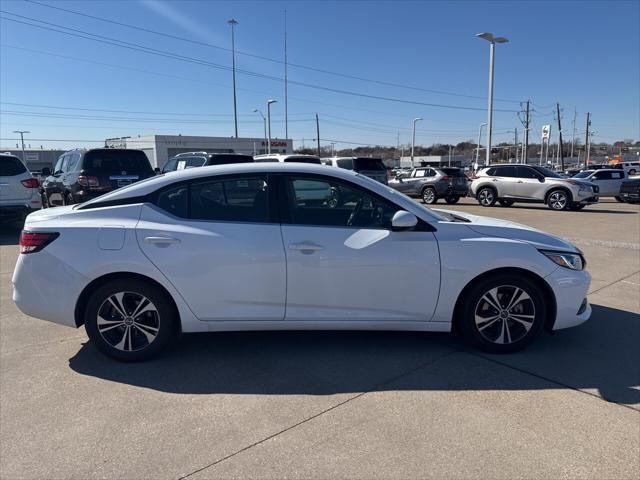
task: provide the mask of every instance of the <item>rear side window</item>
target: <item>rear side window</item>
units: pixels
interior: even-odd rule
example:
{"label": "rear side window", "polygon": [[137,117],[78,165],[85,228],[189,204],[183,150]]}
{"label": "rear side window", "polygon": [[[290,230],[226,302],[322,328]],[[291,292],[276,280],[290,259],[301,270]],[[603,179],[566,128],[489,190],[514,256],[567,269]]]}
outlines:
{"label": "rear side window", "polygon": [[188,189],[186,185],[182,185],[177,187],[162,191],[158,196],[156,203],[158,207],[175,216],[183,218],[188,218]]}
{"label": "rear side window", "polygon": [[2,155],[0,159],[0,176],[13,176],[21,174],[25,172],[26,168],[24,164],[17,157],[5,155]]}
{"label": "rear side window", "polygon": [[153,171],[147,157],[142,151],[134,150],[113,150],[105,149],[103,150],[94,150],[86,152],[83,162],[83,169],[91,174],[98,175],[125,175],[121,172],[126,172],[126,174],[136,174],[144,177],[153,175]]}
{"label": "rear side window", "polygon": [[452,177],[463,177],[465,176],[462,170],[457,168],[442,168],[441,170],[444,174],[444,175]]}
{"label": "rear side window", "polygon": [[623,176],[621,172],[611,172],[612,178],[613,179],[618,179],[623,178]]}
{"label": "rear side window", "polygon": [[354,164],[354,171],[382,171],[386,169],[381,159],[375,158],[357,158],[353,160]]}
{"label": "rear side window", "polygon": [[502,166],[500,167],[495,167],[495,172],[491,175],[493,176],[506,177],[515,177],[515,167],[511,166]]}
{"label": "rear side window", "polygon": [[200,220],[246,222],[268,222],[268,200],[267,183],[264,177],[257,176],[220,180],[216,180],[194,183],[190,186],[190,205],[191,209],[190,218]]}

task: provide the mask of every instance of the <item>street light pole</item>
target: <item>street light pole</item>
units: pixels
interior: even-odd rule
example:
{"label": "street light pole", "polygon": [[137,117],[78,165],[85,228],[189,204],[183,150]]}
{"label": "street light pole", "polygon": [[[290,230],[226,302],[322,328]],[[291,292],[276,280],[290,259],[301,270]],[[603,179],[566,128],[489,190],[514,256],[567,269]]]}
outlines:
{"label": "street light pole", "polygon": [[226,22],[231,25],[232,47],[232,60],[233,82],[233,96],[234,110],[235,132],[235,138],[238,138],[238,128],[237,111],[236,88],[236,79],[235,56],[235,32],[234,28],[239,22],[232,18]]}
{"label": "street light pole", "polygon": [[494,59],[495,43],[507,43],[508,39],[501,37],[494,37],[492,33],[484,32],[482,33],[476,34],[476,37],[486,40],[490,43],[489,74],[488,101],[487,137],[487,147],[485,164],[490,165],[492,129],[493,101],[493,91],[494,69]]}
{"label": "street light pole", "polygon": [[475,166],[474,170],[478,170],[479,166],[479,155],[482,130],[483,126],[486,126],[487,124],[488,123],[484,122],[479,125],[478,139],[477,145],[476,156]]}
{"label": "street light pole", "polygon": [[411,167],[414,168],[414,155],[415,143],[416,127],[416,123],[419,121],[424,120],[420,117],[418,117],[413,119],[413,131],[412,138],[411,159]]}
{"label": "street light pole", "polygon": [[267,116],[268,122],[267,120],[268,126],[268,139],[267,143],[268,153],[269,155],[271,152],[271,129],[270,112],[271,104],[276,103],[278,102],[275,100],[268,100],[267,103]]}
{"label": "street light pole", "polygon": [[267,137],[267,122],[266,118],[262,112],[258,109],[254,109],[254,113],[259,113],[263,120],[264,132],[264,138],[265,146],[266,146],[268,142]]}
{"label": "street light pole", "polygon": [[24,140],[24,134],[27,133],[32,133],[29,131],[13,131],[13,133],[17,133],[20,134],[21,139],[22,159],[22,160],[26,167],[25,147]]}

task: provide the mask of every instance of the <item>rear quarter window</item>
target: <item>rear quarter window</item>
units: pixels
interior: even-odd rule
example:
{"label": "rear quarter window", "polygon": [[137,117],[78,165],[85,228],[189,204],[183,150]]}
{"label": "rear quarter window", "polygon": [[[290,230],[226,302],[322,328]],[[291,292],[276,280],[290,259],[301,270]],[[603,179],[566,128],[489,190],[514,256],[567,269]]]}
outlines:
{"label": "rear quarter window", "polygon": [[18,175],[23,173],[27,170],[24,164],[20,160],[19,158],[12,156],[7,156],[3,155],[0,159],[0,176],[13,176]]}

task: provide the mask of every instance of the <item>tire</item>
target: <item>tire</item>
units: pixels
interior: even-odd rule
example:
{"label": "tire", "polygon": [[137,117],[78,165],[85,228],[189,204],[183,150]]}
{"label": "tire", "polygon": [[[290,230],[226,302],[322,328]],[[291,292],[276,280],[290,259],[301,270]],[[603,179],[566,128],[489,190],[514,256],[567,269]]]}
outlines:
{"label": "tire", "polygon": [[511,207],[514,203],[514,201],[512,200],[507,200],[501,199],[497,201],[499,202],[499,204],[503,207]]}
{"label": "tire", "polygon": [[497,198],[496,193],[494,189],[490,187],[485,187],[480,189],[477,193],[477,199],[479,204],[484,207],[492,207],[496,202]]}
{"label": "tire", "polygon": [[628,175],[631,176],[636,174],[638,172],[634,169],[631,169],[628,171]]}
{"label": "tire", "polygon": [[614,197],[617,202],[624,203],[624,200],[619,196],[614,196]]}
{"label": "tire", "polygon": [[571,203],[570,196],[565,190],[557,189],[550,192],[547,197],[547,204],[550,209],[557,211],[561,211],[567,209]]}
{"label": "tire", "polygon": [[[461,316],[458,320],[461,332],[467,341],[478,348],[491,353],[509,353],[521,350],[530,344],[543,331],[546,315],[545,299],[541,288],[534,282],[525,276],[510,274],[499,274],[485,279],[472,286],[470,290],[464,292],[464,303],[458,311]],[[509,302],[516,300],[509,309]]]}
{"label": "tire", "polygon": [[435,189],[431,187],[427,187],[422,190],[421,194],[422,200],[425,204],[433,204],[437,203],[438,198]]}
{"label": "tire", "polygon": [[[89,299],[85,315],[85,328],[89,338],[99,351],[110,357],[120,361],[131,362],[147,360],[159,354],[175,338],[177,331],[178,319],[173,306],[165,293],[152,284],[138,280],[124,280],[120,279],[108,282],[95,290]],[[141,311],[136,314],[136,309],[141,307]]]}
{"label": "tire", "polygon": [[445,202],[448,204],[455,204],[459,202],[460,198],[461,197],[455,196],[448,196],[450,197],[445,197]]}
{"label": "tire", "polygon": [[71,193],[67,193],[65,197],[64,204],[67,205],[72,205],[76,203]]}

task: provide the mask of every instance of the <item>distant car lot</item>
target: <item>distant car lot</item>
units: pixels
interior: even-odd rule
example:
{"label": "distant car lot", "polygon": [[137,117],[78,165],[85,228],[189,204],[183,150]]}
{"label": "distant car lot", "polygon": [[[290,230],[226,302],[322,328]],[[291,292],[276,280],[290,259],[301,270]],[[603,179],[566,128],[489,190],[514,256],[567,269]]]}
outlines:
{"label": "distant car lot", "polygon": [[[638,206],[606,199],[581,211],[556,214],[540,204],[518,204],[508,208],[483,209],[473,198],[463,198],[456,206],[442,204],[441,208],[498,217],[540,228],[570,240],[584,251],[593,280],[589,298],[594,308],[593,317],[584,325],[544,338],[519,356],[492,356],[468,350],[444,335],[378,332],[320,332],[224,333],[182,337],[179,346],[157,361],[136,365],[109,363],[88,343],[82,330],[76,331],[21,315],[11,301],[10,280],[17,254],[17,229],[0,233],[0,392],[0,477],[5,478],[181,478],[241,477],[264,478],[476,477],[509,478],[525,473],[530,477],[634,478],[640,467],[640,365],[636,359],[640,332],[640,214]],[[341,458],[339,464],[325,458]]]}

